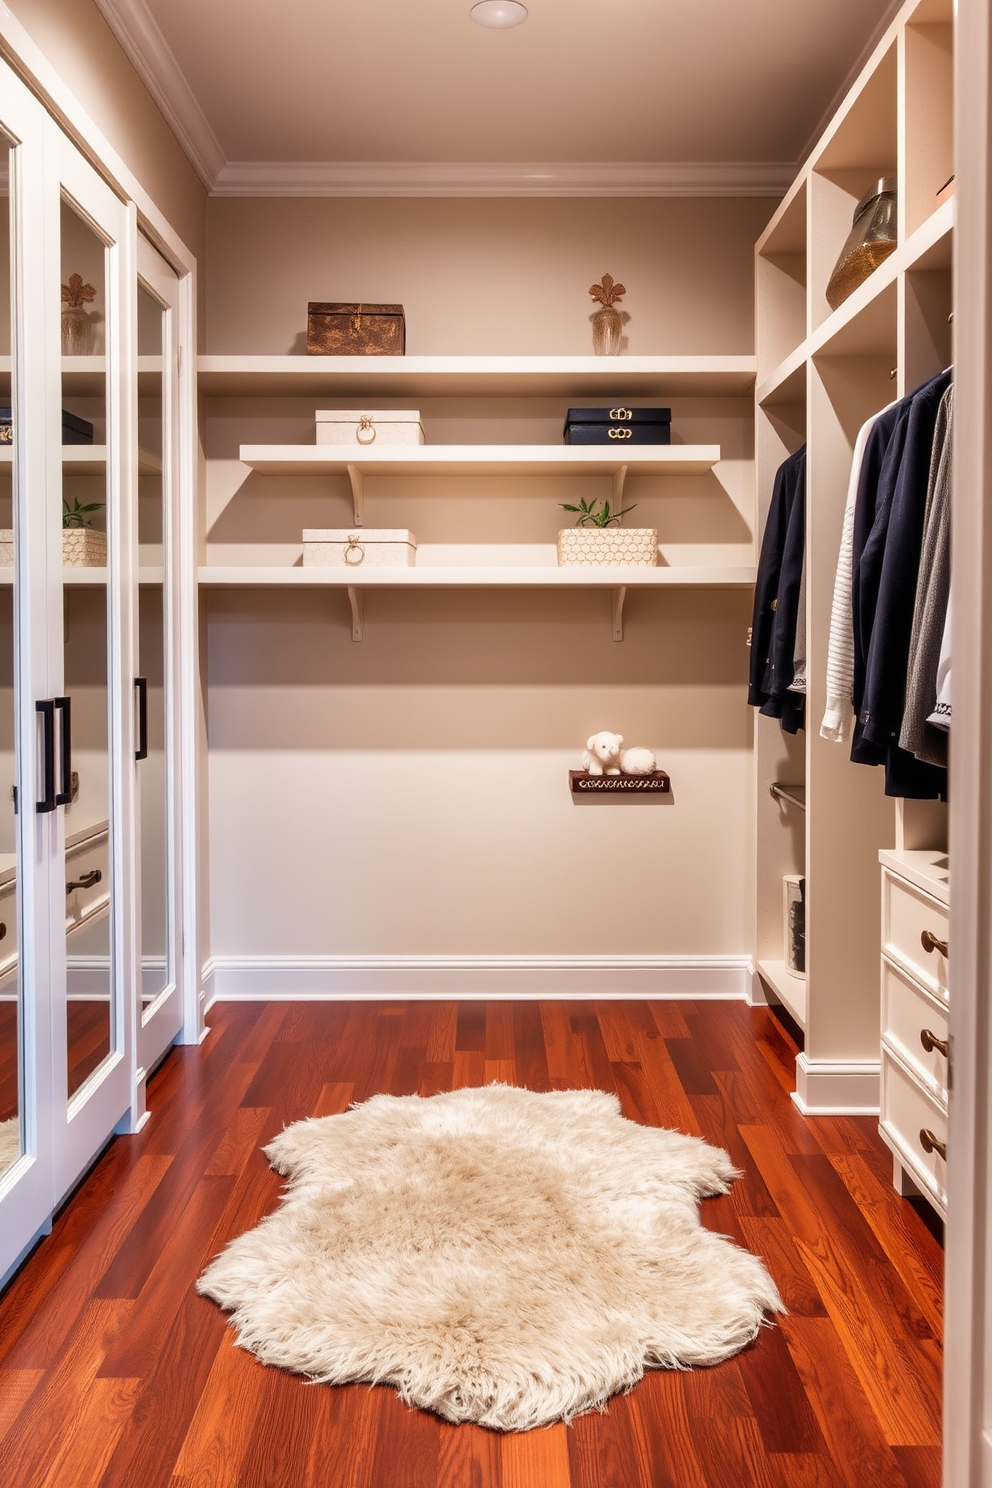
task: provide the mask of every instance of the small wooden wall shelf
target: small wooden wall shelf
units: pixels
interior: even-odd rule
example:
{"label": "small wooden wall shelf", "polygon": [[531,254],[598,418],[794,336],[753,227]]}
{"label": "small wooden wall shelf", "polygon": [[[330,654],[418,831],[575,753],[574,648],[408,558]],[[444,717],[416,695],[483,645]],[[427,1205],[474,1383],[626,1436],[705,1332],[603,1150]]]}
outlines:
{"label": "small wooden wall shelf", "polygon": [[670,778],[665,772],[658,770],[647,776],[609,775],[593,776],[582,770],[569,771],[570,789],[573,794],[586,795],[597,793],[632,794],[649,794],[668,793],[671,788]]}

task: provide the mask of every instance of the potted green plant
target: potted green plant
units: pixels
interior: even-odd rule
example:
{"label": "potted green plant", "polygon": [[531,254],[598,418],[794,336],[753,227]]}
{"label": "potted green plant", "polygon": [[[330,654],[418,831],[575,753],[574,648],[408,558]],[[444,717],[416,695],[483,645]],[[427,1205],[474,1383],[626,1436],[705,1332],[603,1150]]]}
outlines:
{"label": "potted green plant", "polygon": [[62,528],[63,566],[101,567],[107,564],[107,541],[105,532],[93,528],[90,522],[91,514],[103,509],[103,502],[81,503],[78,498],[74,498],[72,504],[64,497],[63,502]]}
{"label": "potted green plant", "polygon": [[622,517],[634,507],[612,510],[609,501],[587,501],[581,497],[578,504],[559,503],[563,510],[577,514],[575,528],[560,530],[557,542],[557,560],[559,566],[656,566],[658,555],[657,529],[644,528],[623,528],[619,526]]}

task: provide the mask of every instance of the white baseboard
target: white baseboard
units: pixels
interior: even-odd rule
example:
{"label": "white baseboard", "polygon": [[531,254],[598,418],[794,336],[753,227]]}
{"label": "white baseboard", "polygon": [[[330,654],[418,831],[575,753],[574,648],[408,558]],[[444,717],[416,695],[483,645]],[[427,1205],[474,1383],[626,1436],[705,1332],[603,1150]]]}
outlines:
{"label": "white baseboard", "polygon": [[878,1115],[880,1107],[880,1061],[835,1062],[811,1060],[802,1052],[796,1059],[797,1088],[792,1098],[804,1115]]}
{"label": "white baseboard", "polygon": [[493,956],[267,957],[214,957],[204,965],[202,981],[206,1005],[218,1000],[442,1000],[567,998],[572,999],[747,1000],[751,978],[751,964],[747,955],[719,957],[630,956],[590,957]]}

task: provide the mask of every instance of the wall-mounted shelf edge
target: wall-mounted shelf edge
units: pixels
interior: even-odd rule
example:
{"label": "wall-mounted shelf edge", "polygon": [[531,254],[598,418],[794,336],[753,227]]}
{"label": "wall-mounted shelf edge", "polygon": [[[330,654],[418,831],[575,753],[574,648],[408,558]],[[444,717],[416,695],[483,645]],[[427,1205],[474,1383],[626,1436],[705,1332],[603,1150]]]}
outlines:
{"label": "wall-mounted shelf edge", "polygon": [[306,396],[338,392],[349,397],[372,392],[385,396],[498,396],[559,397],[622,396],[745,397],[753,388],[757,363],[753,356],[513,357],[509,356],[339,357],[206,355],[198,357],[198,390],[210,396]]}
{"label": "wall-mounted shelf edge", "polygon": [[249,468],[264,475],[310,474],[349,475],[354,483],[356,473],[364,477],[372,475],[602,475],[616,477],[625,470],[627,478],[636,475],[696,475],[708,473],[720,460],[720,445],[664,445],[595,451],[588,446],[528,445],[453,445],[387,446],[358,452],[353,446],[281,445],[241,445],[239,458]]}
{"label": "wall-mounted shelf edge", "polygon": [[354,568],[208,565],[198,568],[198,584],[203,588],[222,587],[431,588],[633,588],[652,589],[699,587],[750,588],[756,579],[754,567],[701,567],[679,566],[652,568],[616,568],[486,567],[439,566],[406,568],[370,568],[359,575]]}

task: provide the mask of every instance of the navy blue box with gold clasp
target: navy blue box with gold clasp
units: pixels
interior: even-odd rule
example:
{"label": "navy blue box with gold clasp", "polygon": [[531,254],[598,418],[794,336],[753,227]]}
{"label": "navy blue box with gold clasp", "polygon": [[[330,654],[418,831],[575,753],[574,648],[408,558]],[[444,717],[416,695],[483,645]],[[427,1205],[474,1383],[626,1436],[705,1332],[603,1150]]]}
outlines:
{"label": "navy blue box with gold clasp", "polygon": [[671,444],[671,408],[616,406],[601,408],[568,408],[563,434],[564,443],[574,445]]}

